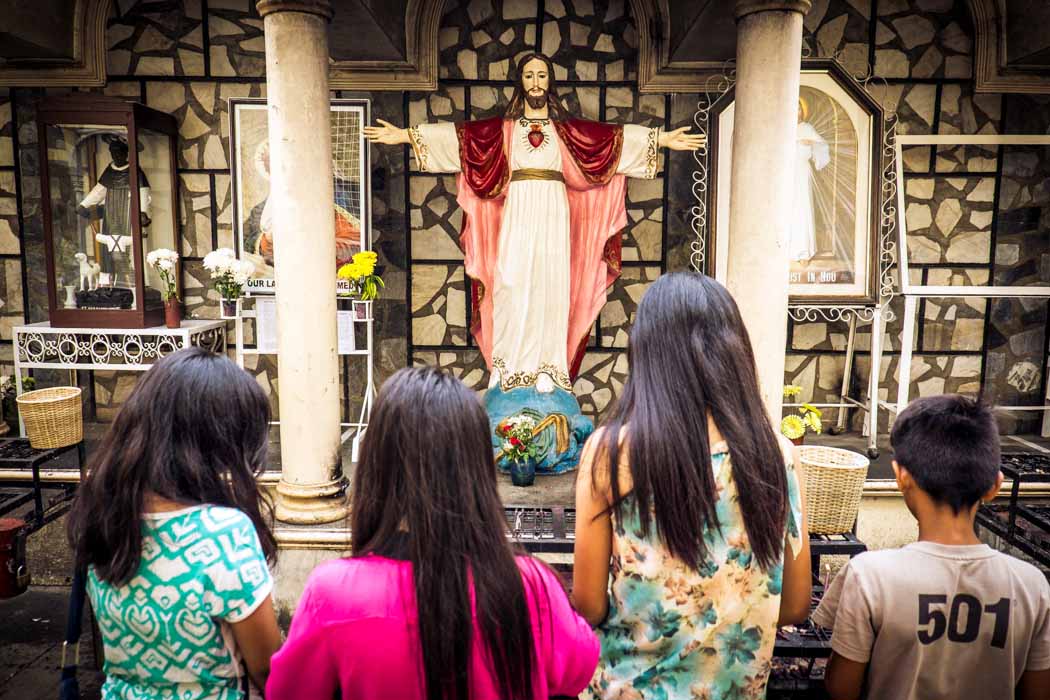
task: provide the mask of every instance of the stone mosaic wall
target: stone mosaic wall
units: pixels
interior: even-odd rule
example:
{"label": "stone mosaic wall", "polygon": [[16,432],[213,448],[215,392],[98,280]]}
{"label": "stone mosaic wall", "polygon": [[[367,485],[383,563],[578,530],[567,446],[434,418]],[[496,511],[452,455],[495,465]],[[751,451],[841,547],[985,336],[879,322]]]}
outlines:
{"label": "stone mosaic wall", "polygon": [[[179,126],[177,162],[181,194],[177,203],[184,258],[183,281],[187,316],[212,319],[218,316],[218,298],[201,263],[204,255],[219,247],[235,247],[229,162],[229,101],[230,97],[265,97],[265,64],[262,24],[253,0],[178,0],[160,3],[145,0],[117,0],[108,24],[107,85],[98,92],[139,102],[175,116]],[[0,372],[10,372],[10,327],[25,320],[38,321],[47,319],[35,112],[38,99],[70,91],[68,89],[20,89],[0,91],[0,339]],[[374,241],[387,284],[387,297],[377,305],[376,359],[382,377],[406,364],[405,255],[404,153],[396,149],[372,151]],[[99,420],[111,419],[136,382],[136,374],[95,372],[93,387],[82,377],[85,389],[94,391]],[[277,406],[278,377],[275,357],[247,356],[246,365]],[[358,408],[353,399],[361,394],[360,369],[348,364],[342,387],[346,415],[356,417]],[[403,109],[401,95],[333,93],[333,97],[371,97],[375,110]],[[25,245],[29,309],[22,311],[21,246]],[[15,195],[16,172],[21,174],[21,220]],[[15,167],[14,152],[16,144],[20,168]],[[254,329],[249,326],[246,333],[250,342]]]}
{"label": "stone mosaic wall", "polygon": [[[410,96],[409,121],[458,120],[464,112],[473,118],[497,115],[511,93],[504,72],[532,42],[554,56],[565,104],[590,118],[676,126],[691,123],[700,95],[639,95],[636,90],[636,36],[633,22],[620,3],[543,1],[541,21],[537,2],[449,2],[441,29],[442,83],[437,93]],[[804,55],[837,57],[855,75],[875,74],[872,92],[885,108],[898,113],[900,134],[997,133],[1002,127],[1004,96],[972,94],[972,26],[964,6],[944,0],[879,1],[873,18],[871,0],[816,0],[804,21]],[[906,186],[914,275],[928,283],[985,284],[1003,264],[1028,270],[1037,257],[1038,226],[1023,243],[996,246],[997,150],[916,148],[905,151]],[[632,181],[628,196],[629,226],[624,239],[625,276],[613,286],[591,339],[591,349],[575,387],[585,410],[600,413],[617,393],[626,369],[622,352],[637,299],[650,281],[664,271],[689,267],[693,160],[687,153],[666,156],[662,182]],[[453,179],[410,174],[413,359],[457,367],[480,388],[487,379],[475,351],[464,324],[469,323],[470,309],[463,310],[461,253],[454,244],[459,224]],[[1022,314],[1013,309],[999,323],[981,299],[923,303],[912,370],[912,396],[951,391],[975,393],[983,389],[987,354],[989,396],[1011,386],[1007,377],[1018,362],[1030,361],[1042,368],[1040,352],[1024,360],[996,349],[995,333],[1029,332],[1026,348],[1043,343],[1044,303]],[[805,386],[807,400],[836,402],[845,365],[846,323],[792,323],[785,380]],[[888,327],[887,353],[880,368],[883,396],[895,396],[901,326],[899,319]],[[870,363],[870,329],[860,328],[853,393],[866,386]],[[1007,429],[1032,429],[1032,424],[1006,420]],[[1037,399],[1043,373],[1040,368],[1029,400]],[[992,362],[1005,365],[1004,372],[993,371]],[[852,426],[860,428],[860,415],[853,415]],[[1017,328],[1000,327],[1008,317]]]}
{"label": "stone mosaic wall", "polygon": [[[102,92],[142,102],[175,115],[179,123],[180,232],[187,257],[184,282],[190,315],[213,318],[218,302],[199,261],[212,249],[233,244],[227,100],[235,96],[265,96],[263,26],[251,0],[117,0],[107,33],[109,82]],[[332,96],[372,98],[374,114],[401,125],[500,115],[511,93],[508,76],[518,56],[537,48],[553,56],[560,95],[569,108],[589,118],[675,128],[692,122],[699,95],[641,95],[636,91],[638,33],[627,0],[447,0],[439,34],[440,85],[433,93],[348,93]],[[1045,99],[972,93],[973,31],[964,5],[946,0],[816,0],[804,21],[805,55],[838,57],[852,73],[877,75],[876,99],[899,115],[901,134],[1045,133],[1050,107]],[[1050,162],[1045,150],[909,148],[904,153],[913,279],[946,284],[1045,283],[1050,274],[1046,177]],[[409,362],[443,365],[480,390],[489,375],[468,331],[472,312],[457,239],[463,216],[455,205],[455,178],[419,173],[406,148],[372,148],[373,226],[387,290],[377,312],[377,359],[380,379]],[[923,303],[912,370],[912,395],[982,390],[995,401],[1013,404],[1042,403],[1047,325],[1046,302],[986,302],[963,299]],[[619,392],[626,374],[625,340],[637,303],[649,283],[663,272],[689,267],[694,160],[690,154],[665,154],[661,175],[655,181],[629,181],[623,270],[595,327],[576,389],[586,413],[599,415]],[[34,103],[42,97],[69,91],[19,88],[0,91],[0,369],[10,361],[10,326],[24,319],[45,320],[46,304]],[[842,379],[847,327],[844,323],[792,323],[785,380],[804,385],[807,400],[834,401]],[[133,385],[133,376],[97,374],[94,388],[101,418],[109,418]],[[887,329],[888,351],[879,370],[883,396],[896,396],[900,320]],[[278,392],[275,359],[250,357],[248,365],[268,393]],[[861,327],[853,384],[866,387],[870,330]],[[348,413],[354,412],[360,374],[351,367],[343,388]],[[1038,419],[1005,420],[1008,430],[1033,430]]]}
{"label": "stone mosaic wall", "polygon": [[12,361],[10,341],[12,326],[22,323],[24,318],[23,293],[23,278],[17,191],[17,172],[15,158],[15,123],[13,117],[13,107],[8,89],[0,89],[0,340],[9,342],[0,345],[0,367],[3,374],[10,374],[9,367]]}
{"label": "stone mosaic wall", "polygon": [[[912,147],[904,150],[905,189],[912,282],[939,285],[1046,284],[1046,149],[1029,150],[970,147]],[[828,0],[816,3],[805,20],[806,42],[817,55],[837,55],[857,75],[875,74],[873,93],[886,110],[898,113],[900,134],[946,134],[1045,133],[1050,117],[1029,98],[1014,111],[1019,96],[972,93],[973,29],[965,5],[947,0],[879,0],[873,24],[870,20],[871,2]],[[924,300],[920,305],[911,373],[911,397],[956,391],[985,397],[1001,405],[1042,405],[1047,341],[1045,300],[1001,301],[990,305],[983,299]],[[843,323],[793,324],[790,332],[786,380],[806,387],[805,399],[834,402],[841,386],[847,326]],[[899,319],[888,325],[885,354],[880,369],[880,396],[896,398],[903,305],[896,299],[892,306]],[[860,352],[852,384],[854,395],[864,390],[870,368],[870,330],[862,327],[857,339]],[[1031,432],[1039,429],[1039,413],[1003,415],[1001,425],[1006,432]],[[852,427],[859,428],[861,415],[853,415]]]}

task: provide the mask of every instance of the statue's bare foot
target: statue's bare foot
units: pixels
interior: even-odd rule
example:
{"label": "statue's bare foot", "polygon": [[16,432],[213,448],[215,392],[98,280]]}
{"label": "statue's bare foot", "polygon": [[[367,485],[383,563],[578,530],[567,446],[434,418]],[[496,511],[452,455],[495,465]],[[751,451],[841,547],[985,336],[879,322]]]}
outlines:
{"label": "statue's bare foot", "polygon": [[537,377],[536,388],[537,392],[543,394],[553,393],[555,386],[553,379],[546,373],[542,373]]}

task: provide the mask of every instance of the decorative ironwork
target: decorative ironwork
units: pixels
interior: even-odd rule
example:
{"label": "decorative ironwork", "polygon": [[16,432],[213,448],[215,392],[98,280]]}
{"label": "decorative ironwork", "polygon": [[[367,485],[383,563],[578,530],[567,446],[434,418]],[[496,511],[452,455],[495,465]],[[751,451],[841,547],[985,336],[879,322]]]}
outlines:
{"label": "decorative ironwork", "polygon": [[796,322],[817,322],[822,320],[828,322],[848,322],[851,316],[855,316],[859,322],[871,323],[874,318],[874,307],[868,306],[825,306],[801,305],[799,306],[789,306],[788,313],[789,317]]}
{"label": "decorative ironwork", "polygon": [[735,61],[726,61],[723,74],[709,77],[705,83],[704,95],[698,103],[694,121],[700,133],[705,137],[704,145],[693,153],[697,168],[693,173],[692,191],[696,201],[691,210],[691,226],[694,236],[691,246],[690,264],[698,272],[704,272],[706,261],[706,243],[708,235],[708,175],[710,151],[708,141],[710,129],[709,117],[711,106],[732,89],[736,81]]}
{"label": "decorative ironwork", "polygon": [[881,186],[882,190],[882,203],[878,262],[879,270],[879,304],[887,307],[895,293],[894,276],[897,261],[895,243],[897,232],[897,205],[898,187],[902,187],[903,183],[897,183],[896,145],[897,127],[899,121],[897,111],[887,113],[884,137],[884,168]]}
{"label": "decorative ironwork", "polygon": [[[225,326],[206,330],[190,337],[190,341],[192,345],[198,347],[214,352],[225,352],[226,334]],[[160,342],[161,345],[172,340],[170,336],[163,336]]]}
{"label": "decorative ironwork", "polygon": [[44,329],[15,333],[15,350],[19,364],[30,366],[61,366],[75,369],[79,366],[103,366],[117,368],[124,366],[141,366],[151,364],[162,357],[185,347],[196,346],[215,352],[226,352],[226,329],[222,326],[205,326],[199,329],[183,329],[169,333],[126,331],[111,332],[101,329],[86,332],[63,329]]}

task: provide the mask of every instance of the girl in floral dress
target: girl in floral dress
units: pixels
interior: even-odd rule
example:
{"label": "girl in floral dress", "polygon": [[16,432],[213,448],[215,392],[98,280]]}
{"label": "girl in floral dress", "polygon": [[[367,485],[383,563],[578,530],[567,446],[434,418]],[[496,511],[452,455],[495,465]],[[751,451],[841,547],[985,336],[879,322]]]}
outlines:
{"label": "girl in floral dress", "polygon": [[809,553],[801,497],[790,444],[778,439],[761,399],[750,342],[737,307],[724,286],[693,272],[662,276],[649,290],[640,305],[629,343],[630,374],[622,395],[606,424],[586,445],[577,480],[574,599],[578,609],[598,630],[602,648],[599,666],[584,697],[616,699],[764,699],[777,625],[800,622],[809,616],[811,588]]}

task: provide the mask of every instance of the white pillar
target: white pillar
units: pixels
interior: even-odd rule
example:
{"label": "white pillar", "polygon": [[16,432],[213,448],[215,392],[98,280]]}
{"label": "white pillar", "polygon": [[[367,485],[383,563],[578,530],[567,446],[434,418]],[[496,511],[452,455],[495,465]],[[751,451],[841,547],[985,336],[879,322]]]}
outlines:
{"label": "white pillar", "polygon": [[810,8],[810,0],[736,0],[737,49],[728,253],[727,284],[741,311],[754,350],[763,400],[778,425],[781,412],[786,338],[789,261],[785,229],[791,202],[794,173],[803,15]]}
{"label": "white pillar", "polygon": [[270,172],[270,208],[273,213],[275,274],[278,321],[278,353],[280,432],[282,475],[277,487],[276,517],[283,521],[302,524],[330,522],[346,517],[347,507],[341,457],[335,286],[335,237],[333,211],[333,181],[329,105],[327,24],[333,14],[329,0],[262,0],[256,6],[264,21],[267,84]]}

